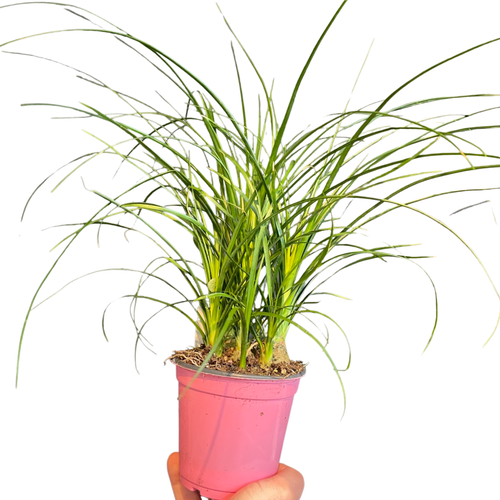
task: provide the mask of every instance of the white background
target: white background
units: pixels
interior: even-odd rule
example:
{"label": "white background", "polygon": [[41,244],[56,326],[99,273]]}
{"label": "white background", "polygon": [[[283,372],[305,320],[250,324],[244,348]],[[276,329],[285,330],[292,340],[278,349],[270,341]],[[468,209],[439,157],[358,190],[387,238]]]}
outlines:
{"label": "white background", "polygon": [[[73,285],[35,311],[26,332],[18,390],[14,386],[18,339],[29,300],[54,259],[50,249],[64,232],[41,230],[58,223],[79,221],[92,201],[77,175],[66,190],[50,194],[51,184],[39,192],[21,225],[20,216],[27,197],[47,175],[74,157],[98,147],[81,129],[93,130],[89,122],[49,120],[59,114],[53,109],[19,107],[22,102],[56,102],[74,105],[93,94],[74,77],[73,71],[37,60],[0,53],[0,198],[2,202],[0,310],[0,499],[172,499],[165,466],[167,455],[177,449],[177,408],[174,369],[162,363],[172,350],[192,344],[192,328],[171,316],[157,323],[151,336],[157,355],[139,349],[139,377],[133,363],[134,332],[128,321],[126,303],[118,301],[110,307],[107,344],[101,333],[101,312],[109,302],[132,290],[134,281],[119,275],[90,277]],[[423,263],[433,277],[440,293],[440,321],[436,335],[425,355],[421,355],[432,327],[433,299],[430,284],[416,267],[398,262],[366,264],[332,282],[332,290],[355,300],[329,302],[327,306],[349,335],[353,354],[352,368],[342,376],[347,390],[347,412],[341,422],[342,396],[334,374],[319,348],[298,332],[289,333],[290,356],[310,362],[296,398],[281,461],[301,471],[307,484],[303,499],[498,499],[500,495],[500,404],[500,332],[482,349],[496,322],[500,304],[477,262],[458,242],[429,223],[411,218],[376,227],[373,236],[396,243],[425,243],[421,251],[438,257]],[[498,25],[499,8],[494,1],[422,0],[418,2],[350,0],[322,46],[300,93],[292,124],[302,128],[328,114],[342,110],[372,39],[375,43],[352,102],[352,109],[382,98],[421,70],[472,45],[500,36]],[[99,14],[185,63],[236,110],[238,95],[229,45],[231,38],[214,3],[203,1],[144,0],[132,3],[84,0],[79,5]],[[221,7],[269,84],[275,76],[275,95],[280,113],[311,47],[340,2],[312,1],[219,1]],[[135,59],[101,37],[75,34],[23,42],[9,49],[36,53],[78,66],[134,94],[161,90],[161,80],[148,80]],[[500,93],[500,46],[498,42],[437,71],[406,90],[400,102],[431,96],[467,93]],[[431,208],[470,242],[500,288],[500,233],[493,216],[500,217],[500,197],[493,190],[470,199],[490,202],[452,217],[448,215],[468,201],[445,198]],[[46,296],[70,279],[92,270],[123,265],[140,268],[150,249],[120,240],[117,247],[104,239],[99,249],[91,237],[73,250],[41,296]],[[72,15],[60,17],[52,6],[0,10],[0,40],[4,41],[46,29],[75,25]],[[101,175],[90,168],[82,173],[88,187],[113,175],[103,166]],[[331,352],[341,365],[346,361],[343,345],[333,339]],[[500,153],[497,133],[484,135],[490,152]],[[500,186],[500,174],[480,178],[489,187]],[[255,89],[249,71],[248,95]]]}

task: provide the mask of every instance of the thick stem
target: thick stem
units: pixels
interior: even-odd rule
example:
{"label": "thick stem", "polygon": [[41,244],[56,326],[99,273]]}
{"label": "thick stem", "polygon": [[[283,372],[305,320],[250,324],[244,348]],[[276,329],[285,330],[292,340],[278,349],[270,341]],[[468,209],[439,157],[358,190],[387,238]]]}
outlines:
{"label": "thick stem", "polygon": [[269,343],[264,344],[264,349],[261,353],[260,360],[260,365],[264,367],[270,366],[272,361],[272,353],[273,351],[272,342],[267,342]]}
{"label": "thick stem", "polygon": [[260,362],[261,366],[265,367],[269,366],[273,363],[289,363],[290,361],[287,350],[286,346],[285,341],[281,339],[274,343],[269,342],[266,346],[263,353],[261,353]]}
{"label": "thick stem", "polygon": [[279,341],[274,345],[273,350],[273,354],[272,359],[273,363],[289,363],[290,359],[288,355],[287,349],[284,341]]}
{"label": "thick stem", "polygon": [[226,353],[230,348],[231,352],[231,359],[236,363],[240,363],[241,353],[241,338],[239,334],[230,339],[226,341],[222,347],[221,354]]}

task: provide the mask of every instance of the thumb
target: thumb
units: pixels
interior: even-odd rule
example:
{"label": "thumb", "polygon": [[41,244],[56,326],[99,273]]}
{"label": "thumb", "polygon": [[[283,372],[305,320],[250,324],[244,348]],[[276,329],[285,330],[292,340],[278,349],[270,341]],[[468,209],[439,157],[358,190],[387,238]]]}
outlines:
{"label": "thumb", "polygon": [[297,470],[280,463],[277,474],[269,478],[252,483],[243,488],[229,499],[232,500],[300,500],[304,487],[304,480],[302,475]]}

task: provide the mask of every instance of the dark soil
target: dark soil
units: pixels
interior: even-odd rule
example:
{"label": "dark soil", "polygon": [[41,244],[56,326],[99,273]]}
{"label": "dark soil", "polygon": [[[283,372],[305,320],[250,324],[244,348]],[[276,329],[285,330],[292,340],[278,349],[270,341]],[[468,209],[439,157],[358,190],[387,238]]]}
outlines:
{"label": "dark soil", "polygon": [[[301,361],[296,361],[273,363],[268,367],[264,368],[259,365],[259,359],[258,352],[251,351],[247,356],[246,368],[242,370],[239,366],[239,361],[233,358],[234,352],[234,348],[227,348],[220,357],[213,355],[206,367],[213,370],[251,375],[260,375],[286,378],[292,375],[299,374],[305,369],[306,365]],[[201,366],[211,347],[203,346],[177,351],[165,361],[172,360],[178,360],[197,367]]]}

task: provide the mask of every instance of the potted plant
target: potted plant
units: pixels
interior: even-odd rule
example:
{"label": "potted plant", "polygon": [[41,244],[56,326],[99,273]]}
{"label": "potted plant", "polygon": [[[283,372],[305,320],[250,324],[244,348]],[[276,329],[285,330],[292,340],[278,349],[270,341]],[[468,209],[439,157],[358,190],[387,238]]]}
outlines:
{"label": "potted plant", "polygon": [[[471,116],[450,117],[437,125],[401,113],[446,99],[441,97],[389,107],[389,103],[415,79],[411,79],[372,108],[341,112],[285,141],[285,134],[302,81],[323,38],[347,2],[343,3],[321,36],[294,87],[282,119],[274,110],[272,91],[265,86],[256,130],[253,134],[236,56],[237,81],[241,90],[242,119],[237,119],[210,88],[163,52],[114,27],[90,27],[91,31],[115,35],[133,51],[145,50],[141,57],[152,56],[162,75],[167,76],[187,102],[186,112],[161,111],[85,73],[78,76],[130,106],[131,111],[117,115],[88,104],[64,108],[100,120],[123,133],[125,138],[109,141],[99,134],[102,148],[68,167],[72,175],[92,158],[110,154],[142,173],[141,177],[114,196],[88,187],[104,203],[62,242],[62,256],[84,232],[95,227],[121,229],[127,237],[138,232],[161,248],[163,257],[153,259],[142,271],[137,289],[129,296],[137,343],[144,341],[143,327],[153,320],[148,319],[139,325],[137,309],[139,301],[156,302],[160,308],[151,313],[151,318],[170,307],[190,320],[207,349],[198,373],[209,363],[235,362],[242,371],[249,359],[270,375],[289,375],[289,369],[279,363],[288,362],[284,341],[291,325],[316,341],[328,357],[338,376],[338,369],[322,343],[310,329],[296,320],[302,314],[325,318],[337,327],[335,320],[312,304],[316,293],[326,295],[334,292],[314,288],[328,276],[324,269],[336,272],[367,260],[402,259],[409,262],[421,256],[399,245],[366,246],[359,242],[359,232],[367,225],[400,210],[427,217],[457,238],[477,258],[470,246],[449,227],[419,208],[415,202],[449,194],[447,190],[429,192],[419,198],[401,198],[406,192],[430,185],[441,178],[497,168],[497,158],[478,149],[469,151],[462,144],[474,149],[466,134],[484,127],[475,124],[462,126]],[[422,159],[449,157],[466,163],[440,173],[410,168]],[[143,292],[154,280],[181,295],[177,300],[157,298]],[[189,236],[180,246],[163,232],[164,222],[178,224]],[[172,267],[184,281],[186,289],[164,277],[161,273]],[[191,255],[195,254],[202,265],[199,271]],[[404,136],[403,142],[397,143],[397,134]],[[136,123],[150,128],[146,133]],[[191,315],[182,306],[192,307]],[[377,150],[385,142],[389,148]],[[417,75],[424,77],[432,68]],[[428,340],[434,335],[435,321]],[[158,100],[169,100],[161,94]]]}

